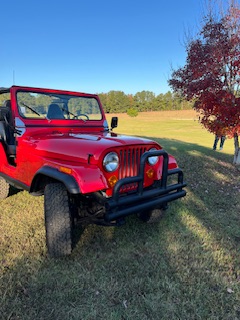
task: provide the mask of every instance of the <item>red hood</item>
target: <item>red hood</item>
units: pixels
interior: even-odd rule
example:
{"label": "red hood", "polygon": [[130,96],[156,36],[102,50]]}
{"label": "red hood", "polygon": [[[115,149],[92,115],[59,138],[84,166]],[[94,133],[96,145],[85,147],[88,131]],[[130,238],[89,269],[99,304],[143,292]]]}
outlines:
{"label": "red hood", "polygon": [[103,152],[105,154],[111,150],[111,151],[116,148],[121,148],[125,146],[148,145],[151,147],[155,146],[159,149],[159,145],[155,142],[147,139],[123,135],[119,135],[112,133],[89,134],[73,133],[64,133],[56,132],[56,133],[40,135],[31,137],[31,144],[34,149],[34,153],[36,153],[47,158],[58,159],[77,162],[87,162],[89,155],[92,155],[92,160],[98,161]]}

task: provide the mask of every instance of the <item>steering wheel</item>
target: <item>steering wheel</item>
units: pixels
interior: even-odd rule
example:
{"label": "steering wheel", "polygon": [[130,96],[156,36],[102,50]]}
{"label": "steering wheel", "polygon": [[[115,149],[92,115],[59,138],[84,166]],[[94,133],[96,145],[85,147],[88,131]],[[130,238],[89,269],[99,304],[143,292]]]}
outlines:
{"label": "steering wheel", "polygon": [[88,115],[84,114],[78,114],[77,117],[79,120],[79,117],[83,116],[86,117],[87,120],[89,120],[89,119]]}

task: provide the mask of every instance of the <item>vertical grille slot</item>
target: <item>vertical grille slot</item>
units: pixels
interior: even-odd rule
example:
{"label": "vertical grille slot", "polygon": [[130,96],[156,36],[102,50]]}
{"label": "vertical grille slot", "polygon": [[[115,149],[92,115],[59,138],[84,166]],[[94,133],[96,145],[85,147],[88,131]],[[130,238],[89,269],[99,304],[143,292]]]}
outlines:
{"label": "vertical grille slot", "polygon": [[121,149],[119,153],[120,159],[119,178],[120,179],[128,177],[136,176],[138,174],[138,170],[139,168],[141,155],[146,151],[146,147],[128,147],[124,149]]}

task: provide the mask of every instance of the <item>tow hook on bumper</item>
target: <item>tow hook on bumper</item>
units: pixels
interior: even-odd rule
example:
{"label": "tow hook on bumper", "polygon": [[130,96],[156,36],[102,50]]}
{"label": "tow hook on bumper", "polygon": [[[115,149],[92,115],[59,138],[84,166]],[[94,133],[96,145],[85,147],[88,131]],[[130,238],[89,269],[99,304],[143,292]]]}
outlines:
{"label": "tow hook on bumper", "polygon": [[[147,151],[141,157],[139,176],[130,177],[119,180],[114,187],[113,196],[105,204],[106,211],[105,216],[105,221],[112,221],[131,214],[151,209],[163,207],[169,202],[173,201],[186,195],[186,191],[182,189],[187,185],[183,181],[183,172],[179,168],[168,170],[168,154],[165,150]],[[163,161],[162,176],[161,180],[155,182],[153,186],[144,190],[143,186],[144,180],[144,169],[147,159],[152,156],[163,156]],[[121,196],[120,191],[123,186],[131,183],[138,183],[138,188],[134,194],[129,194],[126,196]],[[168,177],[172,175],[177,175],[177,183],[168,185]]]}

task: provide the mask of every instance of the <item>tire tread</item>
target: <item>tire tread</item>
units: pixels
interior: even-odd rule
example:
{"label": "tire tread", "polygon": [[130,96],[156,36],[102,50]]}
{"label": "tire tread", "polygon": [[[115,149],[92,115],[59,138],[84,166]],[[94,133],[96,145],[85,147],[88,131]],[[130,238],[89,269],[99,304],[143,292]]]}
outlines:
{"label": "tire tread", "polygon": [[44,198],[45,219],[46,235],[46,239],[48,251],[50,256],[54,257],[58,257],[67,255],[71,254],[72,250],[72,222],[68,195],[67,191],[65,187],[62,183],[50,183],[45,187]]}

